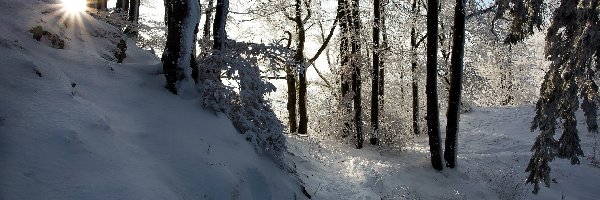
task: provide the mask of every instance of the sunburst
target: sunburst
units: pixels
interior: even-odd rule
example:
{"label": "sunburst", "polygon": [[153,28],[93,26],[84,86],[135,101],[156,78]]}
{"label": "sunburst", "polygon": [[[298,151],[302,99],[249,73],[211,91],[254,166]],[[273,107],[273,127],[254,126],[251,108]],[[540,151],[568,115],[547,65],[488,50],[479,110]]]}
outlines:
{"label": "sunburst", "polygon": [[63,8],[66,13],[74,14],[78,14],[86,11],[87,7],[87,0],[61,0],[62,4],[61,2],[62,10]]}

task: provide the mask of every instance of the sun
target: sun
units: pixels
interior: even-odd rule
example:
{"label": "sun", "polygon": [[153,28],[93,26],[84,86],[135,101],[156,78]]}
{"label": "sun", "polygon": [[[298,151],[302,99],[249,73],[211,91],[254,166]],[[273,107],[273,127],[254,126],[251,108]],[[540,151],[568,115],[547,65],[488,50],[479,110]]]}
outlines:
{"label": "sun", "polygon": [[85,12],[87,8],[87,0],[62,0],[62,6],[65,11],[69,13],[78,13]]}

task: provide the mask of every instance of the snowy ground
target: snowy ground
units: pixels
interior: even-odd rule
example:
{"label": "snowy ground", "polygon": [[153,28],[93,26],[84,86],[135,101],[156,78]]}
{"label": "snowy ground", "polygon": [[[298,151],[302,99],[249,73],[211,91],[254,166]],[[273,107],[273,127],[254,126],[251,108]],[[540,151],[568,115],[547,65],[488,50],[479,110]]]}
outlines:
{"label": "snowy ground", "polygon": [[[597,188],[600,184],[600,167],[591,163],[587,158],[583,158],[581,165],[575,166],[564,160],[556,160],[551,164],[554,181],[550,188],[543,187],[538,196],[531,193],[531,185],[525,185],[524,181],[527,175],[524,171],[531,155],[529,151],[536,133],[529,132],[528,128],[534,111],[532,106],[511,108],[490,108],[476,109],[470,113],[462,115],[459,143],[458,165],[456,169],[445,169],[439,173],[432,169],[429,158],[427,137],[422,136],[408,143],[402,152],[388,152],[369,146],[360,150],[331,141],[318,141],[310,137],[289,136],[288,141],[289,150],[293,154],[300,177],[306,184],[307,191],[317,199],[562,199],[598,199],[600,192]],[[586,156],[592,156],[593,141],[600,136],[588,133],[580,122],[582,145]]]}
{"label": "snowy ground", "polygon": [[[0,199],[14,200],[29,199],[214,199],[291,199],[304,197],[298,180],[293,173],[256,152],[251,144],[235,130],[227,118],[202,109],[199,99],[176,96],[164,89],[159,58],[134,46],[132,41],[128,42],[127,58],[123,64],[110,61],[120,33],[113,27],[82,13],[78,19],[63,21],[65,15],[57,10],[56,0],[2,0],[0,8],[0,126]],[[37,25],[66,41],[63,49],[54,49],[46,36],[40,41],[34,40],[28,30]]]}

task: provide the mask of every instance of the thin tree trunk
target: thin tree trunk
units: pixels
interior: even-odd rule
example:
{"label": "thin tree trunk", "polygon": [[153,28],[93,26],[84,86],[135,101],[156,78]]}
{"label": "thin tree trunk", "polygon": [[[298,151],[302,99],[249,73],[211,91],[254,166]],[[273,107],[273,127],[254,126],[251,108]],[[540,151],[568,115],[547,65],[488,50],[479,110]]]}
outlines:
{"label": "thin tree trunk", "polygon": [[427,103],[427,125],[432,165],[435,170],[443,170],[442,162],[440,138],[439,116],[437,90],[437,66],[438,36],[438,18],[439,14],[438,5],[438,0],[428,0],[427,23],[427,81],[426,85]]}
{"label": "thin tree trunk", "polygon": [[372,36],[373,42],[373,57],[372,64],[373,68],[372,75],[371,105],[371,126],[373,133],[369,141],[373,145],[378,145],[378,141],[379,125],[379,87],[380,82],[379,78],[380,62],[380,45],[381,9],[380,10],[381,4],[380,0],[374,0],[373,4],[374,10],[374,20]]}
{"label": "thin tree trunk", "polygon": [[[203,29],[203,41],[208,42],[208,41],[210,37],[210,32],[213,9],[214,9],[213,4],[214,4],[214,0],[209,0],[208,3],[206,12],[205,17],[205,23]],[[207,55],[207,49],[205,49],[203,53],[204,56],[203,57]]]}
{"label": "thin tree trunk", "polygon": [[420,10],[417,4],[417,0],[413,0],[412,9],[413,18],[411,30],[411,62],[412,84],[412,123],[413,133],[416,135],[420,134],[419,121],[419,99],[417,71],[418,64],[417,61],[417,41],[416,24],[416,20]]}
{"label": "thin tree trunk", "polygon": [[379,73],[379,85],[378,89],[379,89],[378,93],[380,97],[379,99],[380,103],[379,102],[380,110],[380,114],[381,116],[384,112],[384,83],[385,62],[386,56],[385,56],[388,49],[388,39],[387,34],[386,19],[385,6],[387,5],[382,5],[380,9],[381,9],[381,31],[382,37],[381,52]]}
{"label": "thin tree trunk", "polygon": [[348,0],[338,0],[338,11],[340,18],[340,74],[341,89],[340,104],[341,113],[343,122],[342,133],[342,137],[344,138],[350,135],[351,126],[347,116],[349,116],[351,109],[350,97],[347,96],[350,91],[350,74],[349,76],[350,66],[349,64],[350,60],[349,47],[350,37],[349,39],[350,32],[349,25],[350,21],[349,14],[349,7]]}
{"label": "thin tree trunk", "polygon": [[357,139],[357,149],[362,148],[363,144],[364,138],[362,130],[362,116],[361,93],[361,78],[360,65],[361,61],[360,50],[360,37],[361,27],[359,9],[359,0],[353,0],[351,6],[351,14],[352,18],[351,23],[351,30],[352,38],[350,46],[351,46],[351,63],[353,71],[352,72],[352,90],[354,94],[353,98],[354,114],[354,118],[353,122],[355,126],[356,135]]}
{"label": "thin tree trunk", "polygon": [[464,49],[465,35],[465,0],[456,0],[454,24],[455,33],[453,39],[453,45],[451,55],[451,84],[449,96],[449,101],[448,105],[446,135],[444,157],[446,161],[446,166],[450,168],[454,168],[456,164],[457,138],[459,125],[461,92]]}
{"label": "thin tree trunk", "polygon": [[217,4],[215,8],[215,17],[213,27],[213,35],[214,41],[213,46],[213,50],[219,50],[217,51],[224,50],[227,37],[225,28],[228,12],[229,4],[229,0],[217,0]]}
{"label": "thin tree trunk", "polygon": [[[298,109],[299,119],[298,134],[307,134],[307,126],[308,120],[306,103],[307,99],[307,86],[306,71],[304,50],[305,42],[305,32],[304,23],[302,17],[302,0],[296,0],[295,9],[295,16],[294,20],[296,24],[296,30],[298,34],[297,46],[296,53],[294,57],[294,63],[299,67],[298,84]],[[305,5],[308,9],[309,5]]]}

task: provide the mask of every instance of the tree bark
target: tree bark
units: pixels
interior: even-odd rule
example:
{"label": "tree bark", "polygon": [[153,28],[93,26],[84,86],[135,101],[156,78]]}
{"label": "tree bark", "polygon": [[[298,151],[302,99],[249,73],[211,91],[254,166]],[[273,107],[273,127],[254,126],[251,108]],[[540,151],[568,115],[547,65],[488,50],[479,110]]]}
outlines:
{"label": "tree bark", "polygon": [[427,23],[427,81],[426,85],[427,103],[427,125],[431,157],[431,162],[434,169],[439,170],[443,169],[442,163],[440,137],[439,116],[437,90],[437,66],[438,36],[438,18],[439,14],[438,5],[438,0],[428,0]]}
{"label": "tree bark", "polygon": [[417,62],[417,48],[418,46],[417,41],[416,24],[416,20],[420,10],[418,5],[417,0],[413,0],[412,7],[413,21],[411,29],[411,62],[412,84],[412,124],[413,132],[416,136],[420,134],[419,121],[419,94],[417,72],[418,63]]}
{"label": "tree bark", "polygon": [[117,0],[116,3],[115,7],[117,10],[117,12],[127,12],[129,8],[129,0]]}
{"label": "tree bark", "polygon": [[[306,33],[305,35],[304,21],[302,18],[302,0],[296,0],[295,9],[295,16],[294,21],[296,25],[296,30],[298,34],[297,47],[296,52],[294,57],[294,61],[295,65],[299,68],[298,81],[298,109],[299,119],[298,134],[307,134],[307,126],[308,120],[306,103],[307,99],[307,87],[306,70],[304,50]],[[309,5],[305,5],[308,9]]]}
{"label": "tree bark", "polygon": [[350,131],[352,128],[350,124],[350,120],[346,118],[349,117],[351,110],[351,106],[350,98],[348,95],[350,91],[350,58],[350,51],[349,47],[350,39],[350,16],[348,0],[338,0],[338,11],[340,18],[340,80],[341,84],[340,93],[341,93],[340,100],[340,106],[343,123],[342,132],[342,139],[350,135]]}
{"label": "tree bark", "polygon": [[[138,32],[137,30],[137,26],[139,19],[139,12],[140,0],[129,0],[128,20],[130,24],[126,27],[125,31],[124,31],[128,36],[133,37],[137,36]],[[168,4],[166,2],[170,0],[166,0],[164,4]],[[165,14],[165,19],[167,16],[167,14]]]}
{"label": "tree bark", "polygon": [[381,11],[381,4],[380,0],[374,0],[373,3],[374,21],[372,34],[373,46],[373,52],[372,65],[373,69],[372,73],[371,108],[371,126],[373,133],[369,141],[373,145],[378,145],[379,121],[379,97],[380,99],[379,90],[380,82],[379,77],[380,63],[381,65],[380,56],[380,43]]}
{"label": "tree bark", "polygon": [[454,168],[456,164],[457,138],[459,125],[461,92],[464,49],[465,35],[465,0],[456,0],[454,24],[455,32],[453,36],[453,45],[451,55],[451,84],[449,96],[449,101],[448,105],[446,135],[444,157],[446,161],[446,166],[450,168]]}
{"label": "tree bark", "polygon": [[353,71],[352,72],[352,90],[354,94],[353,99],[354,113],[354,117],[353,122],[355,126],[356,135],[357,141],[357,149],[362,148],[363,144],[364,138],[362,130],[362,116],[361,93],[361,69],[360,62],[361,64],[360,47],[360,36],[361,28],[359,8],[359,0],[352,0],[351,9],[351,14],[352,18],[351,21],[351,30],[352,38],[350,42],[351,50],[351,63]]}
{"label": "tree bark", "polygon": [[[193,45],[192,41],[186,41],[185,38],[193,38],[195,27],[190,27],[190,24],[198,25],[198,16],[191,16],[191,13],[199,13],[199,10],[194,11],[193,9],[199,9],[199,5],[197,4],[197,0],[165,0],[165,21],[167,25],[167,39],[164,52],[161,60],[163,61],[163,69],[167,83],[166,84],[166,88],[171,92],[178,95],[177,83],[182,80],[190,78],[193,67],[193,63],[188,60],[193,53],[192,48],[182,48],[188,45]],[[186,72],[186,67],[192,67],[190,71]],[[185,64],[189,64],[189,66],[184,66]],[[185,42],[191,42],[186,44]]]}
{"label": "tree bark", "polygon": [[203,30],[203,39],[207,42],[210,37],[210,31],[212,16],[214,0],[209,0],[208,2],[207,9],[205,15],[205,22]]}
{"label": "tree bark", "polygon": [[222,50],[225,48],[225,44],[227,37],[225,28],[227,17],[229,4],[229,0],[217,0],[217,4],[215,8],[215,17],[213,27],[213,38],[214,36],[213,50]]}

